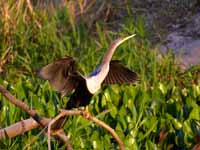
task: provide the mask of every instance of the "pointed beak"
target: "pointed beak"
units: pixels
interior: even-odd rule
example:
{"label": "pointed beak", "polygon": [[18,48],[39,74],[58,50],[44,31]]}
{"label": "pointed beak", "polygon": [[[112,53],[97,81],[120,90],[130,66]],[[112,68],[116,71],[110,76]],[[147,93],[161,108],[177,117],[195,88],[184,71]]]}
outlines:
{"label": "pointed beak", "polygon": [[135,36],[137,34],[134,34],[123,38],[119,38],[112,43],[112,45],[116,45],[116,48],[118,46],[127,40]]}
{"label": "pointed beak", "polygon": [[131,38],[135,36],[137,34],[134,34],[129,36],[122,38],[121,37],[120,44]]}

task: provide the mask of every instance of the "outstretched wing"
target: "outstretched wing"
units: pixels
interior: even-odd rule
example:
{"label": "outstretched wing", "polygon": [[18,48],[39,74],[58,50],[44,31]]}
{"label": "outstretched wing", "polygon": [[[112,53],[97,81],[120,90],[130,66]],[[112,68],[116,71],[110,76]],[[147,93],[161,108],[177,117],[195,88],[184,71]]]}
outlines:
{"label": "outstretched wing", "polygon": [[57,91],[61,93],[62,95],[63,96],[70,93],[74,89],[77,87],[79,80],[76,79],[79,79],[81,77],[77,72],[76,70],[74,58],[68,56],[67,57],[57,60],[41,68],[38,72],[38,76],[41,78],[49,81],[51,86]]}
{"label": "outstretched wing", "polygon": [[103,83],[106,84],[131,84],[135,82],[138,78],[137,74],[134,72],[125,67],[121,64],[120,65],[120,61],[116,60],[112,60],[110,63],[110,68],[108,74],[105,79]]}

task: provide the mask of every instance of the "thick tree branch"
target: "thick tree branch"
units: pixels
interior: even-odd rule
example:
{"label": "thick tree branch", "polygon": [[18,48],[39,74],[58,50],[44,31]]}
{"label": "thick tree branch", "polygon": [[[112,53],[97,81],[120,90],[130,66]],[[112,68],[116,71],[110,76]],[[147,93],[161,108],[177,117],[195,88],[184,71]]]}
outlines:
{"label": "thick tree branch", "polygon": [[30,118],[22,121],[20,121],[3,129],[0,129],[0,140],[7,138],[11,138],[16,136],[19,135],[20,135],[32,129],[40,127],[39,126],[39,125],[34,119]]}
{"label": "thick tree branch", "polygon": [[[30,127],[30,130],[36,126],[39,126],[39,125],[43,127],[47,126],[50,120],[50,119],[43,117],[39,116],[37,112],[29,107],[28,105],[21,101],[16,98],[7,91],[4,87],[0,85],[0,93],[5,96],[8,100],[16,106],[20,108],[29,114],[38,124],[38,125],[35,124],[35,121],[34,124],[32,127],[27,125],[25,125],[26,121],[23,123],[14,124],[13,126],[14,128],[7,127],[5,131],[5,129],[2,129],[0,130],[2,134],[1,137],[4,138],[6,136],[8,136],[8,133],[12,133],[14,132],[16,127],[20,128],[24,128],[21,126],[27,126],[27,129],[26,129],[28,132],[28,127]],[[64,132],[57,132],[53,135],[63,143],[68,143],[68,142],[68,138]],[[68,150],[71,146],[68,144],[67,145]],[[12,135],[9,136],[13,137]],[[23,134],[25,132],[24,130]],[[2,133],[3,131],[5,133]],[[32,120],[27,120],[30,121]],[[18,133],[19,135],[19,132]]]}
{"label": "thick tree branch", "polygon": [[33,119],[37,121],[40,125],[44,127],[44,125],[45,127],[47,122],[46,119],[43,117],[39,116],[35,110],[31,109],[28,105],[21,101],[16,98],[9,93],[4,87],[0,85],[0,91],[10,102],[18,107],[19,107],[26,112],[32,117],[33,117]]}

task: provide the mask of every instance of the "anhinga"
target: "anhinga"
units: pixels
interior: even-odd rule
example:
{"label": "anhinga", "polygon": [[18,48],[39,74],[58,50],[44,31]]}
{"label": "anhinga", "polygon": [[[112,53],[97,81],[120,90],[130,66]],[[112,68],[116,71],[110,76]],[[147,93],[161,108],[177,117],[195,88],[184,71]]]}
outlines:
{"label": "anhinga", "polygon": [[75,62],[73,58],[68,56],[64,58],[58,60],[43,67],[38,73],[41,78],[49,81],[51,86],[57,91],[61,93],[63,96],[73,92],[67,104],[66,109],[70,109],[75,108],[81,106],[86,106],[89,104],[92,97],[101,87],[101,85],[114,84],[130,84],[134,83],[137,79],[137,74],[120,64],[120,62],[116,60],[111,60],[112,56],[115,51],[117,47],[125,41],[135,36],[136,35],[132,35],[127,37],[118,39],[112,42],[111,46],[106,52],[104,56],[100,65],[87,77],[82,76],[76,69]]}

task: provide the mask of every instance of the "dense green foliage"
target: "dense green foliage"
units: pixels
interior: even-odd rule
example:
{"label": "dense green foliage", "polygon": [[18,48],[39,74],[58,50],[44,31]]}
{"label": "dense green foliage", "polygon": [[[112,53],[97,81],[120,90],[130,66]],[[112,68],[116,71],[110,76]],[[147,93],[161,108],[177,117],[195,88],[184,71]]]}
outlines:
{"label": "dense green foliage", "polygon": [[[193,69],[183,72],[178,68],[174,60],[174,56],[170,52],[164,56],[156,50],[152,50],[150,43],[141,18],[135,19],[129,14],[124,19],[119,32],[115,32],[107,29],[103,22],[98,22],[93,25],[92,31],[81,21],[77,24],[70,20],[70,16],[67,8],[61,8],[48,15],[47,11],[36,10],[37,17],[29,18],[30,20],[25,22],[22,14],[19,12],[14,31],[5,36],[2,28],[0,35],[0,54],[2,58],[9,48],[12,55],[3,67],[4,71],[0,75],[0,84],[7,88],[16,97],[38,111],[38,113],[47,117],[54,117],[59,111],[67,103],[68,97],[61,98],[59,94],[53,91],[48,83],[36,77],[35,72],[42,66],[56,59],[69,55],[75,57],[79,67],[83,74],[87,75],[100,61],[102,57],[112,40],[122,36],[126,36],[135,33],[137,34],[136,38],[128,41],[119,47],[114,55],[114,59],[119,59],[124,64],[139,74],[140,79],[135,85],[109,86],[103,89],[97,94],[93,98],[89,106],[90,112],[114,128],[125,144],[126,149],[191,149],[196,143],[195,136],[200,136],[200,82],[197,70]],[[66,124],[64,129],[70,136],[70,140],[74,149],[114,149],[119,148],[117,144],[108,132],[92,123],[80,117],[71,117]],[[30,118],[27,114],[8,102],[1,94],[0,96],[0,127],[6,127],[20,120]],[[0,141],[0,149],[20,149],[33,140],[41,130],[35,129],[24,134],[11,139]],[[43,133],[37,141],[30,145],[27,149],[47,149],[47,137]],[[52,145],[53,149],[58,149],[62,147],[57,140],[52,139]],[[35,21],[37,18],[40,22],[42,27],[38,27]],[[108,109],[108,113],[101,113]],[[3,19],[0,24],[4,25]]]}

